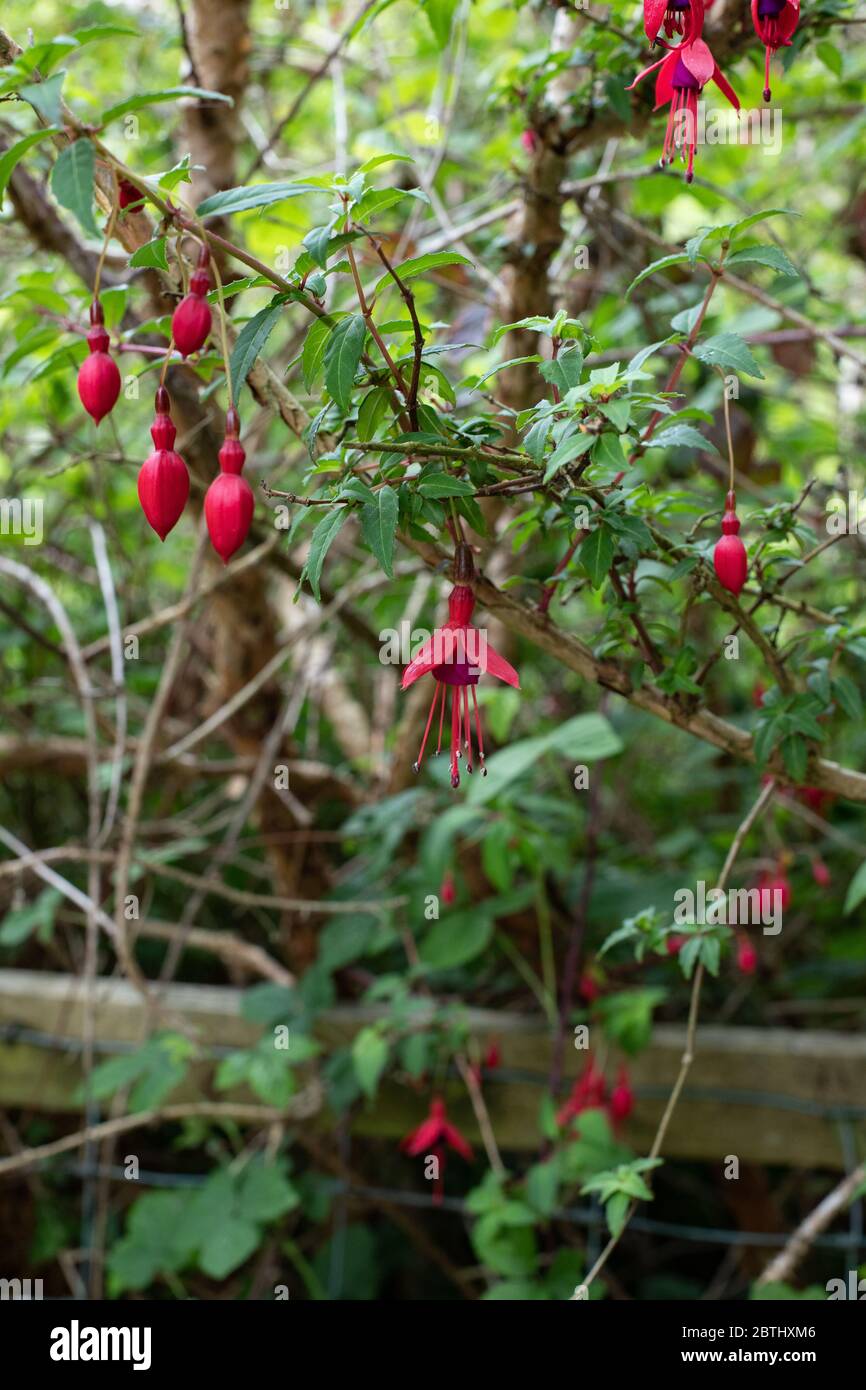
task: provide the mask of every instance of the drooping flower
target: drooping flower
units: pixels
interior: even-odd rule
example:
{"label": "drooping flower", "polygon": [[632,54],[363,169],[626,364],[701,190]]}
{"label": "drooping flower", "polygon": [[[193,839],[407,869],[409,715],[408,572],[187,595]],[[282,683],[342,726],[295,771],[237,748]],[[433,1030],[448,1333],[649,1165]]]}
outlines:
{"label": "drooping flower", "polygon": [[815,883],[822,888],[826,888],[830,886],[832,882],[832,878],[829,868],[821,858],[816,856],[812,862],[812,873]]}
{"label": "drooping flower", "polygon": [[439,895],[444,905],[451,906],[455,902],[456,896],[456,889],[453,875],[449,870],[444,874],[440,888]]}
{"label": "drooping flower", "polygon": [[434,1199],[438,1204],[442,1199],[445,1161],[448,1148],[452,1149],[467,1161],[473,1161],[473,1152],[469,1143],[457,1128],[448,1119],[445,1102],[441,1097],[433,1096],[427,1118],[401,1141],[400,1147],[407,1154],[414,1157],[423,1154],[433,1155],[438,1161],[438,1172],[434,1187]]}
{"label": "drooping flower", "polygon": [[722,520],[722,536],[714,547],[713,560],[716,576],[723,587],[736,596],[740,594],[746,582],[748,571],[748,561],[746,549],[739,536],[740,522],[735,510],[736,502],[735,492],[731,491],[727,493],[725,510]]}
{"label": "drooping flower", "polygon": [[667,55],[638,74],[627,90],[632,90],[649,74],[657,72],[655,95],[655,111],[668,104],[670,108],[660,165],[673,163],[676,150],[680,150],[682,159],[687,159],[686,181],[691,183],[697,142],[698,99],[705,85],[712,80],[736,110],[740,109],[739,100],[714,60],[706,41],[696,36],[669,50]]}
{"label": "drooping flower", "polygon": [[603,1073],[596,1068],[594,1060],[590,1057],[583,1073],[577,1079],[568,1098],[556,1115],[557,1124],[561,1127],[567,1125],[585,1110],[603,1108],[605,1103],[606,1085]]}
{"label": "drooping flower", "polygon": [[614,1125],[624,1122],[631,1113],[634,1107],[634,1096],[628,1076],[627,1069],[623,1064],[619,1071],[616,1083],[611,1093],[609,1101],[609,1112]]}
{"label": "drooping flower", "polygon": [[771,98],[770,81],[770,65],[771,57],[781,46],[791,46],[791,39],[799,20],[799,0],[751,0],[751,10],[754,28],[758,37],[765,48],[765,85],[763,93],[764,100],[769,102]]}
{"label": "drooping flower", "polygon": [[644,0],[644,28],[650,43],[654,44],[661,28],[669,39],[676,33],[687,40],[700,37],[703,25],[704,7],[702,0]]}
{"label": "drooping flower", "polygon": [[465,756],[467,773],[473,772],[473,748],[470,722],[470,690],[474,715],[478,758],[482,775],[486,775],[484,745],[475,687],[481,674],[487,673],[519,689],[519,677],[513,667],[492,648],[483,632],[469,622],[476,600],[471,585],[475,574],[471,548],[462,542],[455,548],[455,585],[449,597],[449,618],[422,646],[403,674],[402,689],[406,689],[422,676],[432,674],[436,683],[418,756],[412,768],[416,773],[420,771],[426,745],[435,714],[439,710],[437,753],[441,750],[448,692],[451,688],[451,723],[450,756],[451,786],[456,789],[460,783],[459,758]]}

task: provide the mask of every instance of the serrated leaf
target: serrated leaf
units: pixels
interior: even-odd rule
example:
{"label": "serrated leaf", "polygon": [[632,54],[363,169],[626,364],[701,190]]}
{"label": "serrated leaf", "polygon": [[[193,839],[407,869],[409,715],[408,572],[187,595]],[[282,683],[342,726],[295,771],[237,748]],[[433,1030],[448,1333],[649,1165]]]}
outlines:
{"label": "serrated leaf", "polygon": [[372,157],[365,161],[359,168],[358,173],[364,173],[371,172],[382,165],[393,162],[404,162],[415,163],[413,156],[392,152],[387,152]]}
{"label": "serrated leaf", "polygon": [[605,524],[599,524],[581,542],[578,558],[589,578],[593,588],[599,588],[609,573],[615,551],[615,543],[610,530]]}
{"label": "serrated leaf", "polygon": [[307,332],[301,356],[301,364],[305,387],[310,392],[322,370],[324,351],[332,329],[332,325],[325,317],[314,320]]}
{"label": "serrated leaf", "polygon": [[269,206],[316,190],[308,184],[288,182],[278,182],[248,186],[242,186],[216,193],[207,198],[197,207],[196,212],[199,217],[204,218],[217,214],[224,216],[259,207]]}
{"label": "serrated leaf", "polygon": [[222,93],[196,87],[182,85],[148,93],[141,93],[107,109],[100,118],[101,125],[105,125],[125,115],[150,105],[177,98],[187,97],[233,105],[232,98]]}
{"label": "serrated leaf", "polygon": [[749,348],[742,338],[733,333],[721,333],[696,344],[692,351],[697,359],[711,366],[723,366],[762,379],[763,375]]}
{"label": "serrated leaf", "polygon": [[379,561],[388,577],[393,577],[393,554],[399,507],[397,495],[387,484],[377,492],[373,501],[366,503],[361,507],[360,518],[362,533],[366,542]]}
{"label": "serrated leaf", "polygon": [[540,371],[545,380],[563,394],[579,384],[584,360],[582,351],[576,346],[560,353],[557,358],[543,362]]}
{"label": "serrated leaf", "polygon": [[718,453],[716,446],[695,428],[684,422],[677,422],[665,428],[661,428],[648,440],[641,445],[644,450],[656,448],[675,447],[695,448]]}
{"label": "serrated leaf", "polygon": [[633,290],[645,280],[659,271],[685,262],[689,260],[688,254],[684,252],[667,255],[652,263],[641,271],[637,277],[633,280],[626,291],[625,298],[629,299]]}
{"label": "serrated leaf", "polygon": [[48,125],[55,126],[62,124],[61,97],[66,74],[65,70],[56,73],[43,82],[26,84],[19,88],[19,96],[27,102],[41,115]]}
{"label": "serrated leaf", "polygon": [[[437,252],[408,260],[395,268],[401,282],[405,283],[429,270],[454,265],[473,265],[466,257],[453,252]],[[379,295],[388,285],[395,285],[389,272],[380,278],[375,288],[375,294]]]}
{"label": "serrated leaf", "polygon": [[543,479],[545,483],[549,482],[564,465],[582,456],[590,450],[595,442],[596,435],[578,433],[571,436],[558,445],[548,460]]}
{"label": "serrated leaf", "polygon": [[48,137],[58,133],[59,127],[53,126],[34,132],[24,137],[11,146],[0,158],[0,207],[2,207],[3,195],[15,168],[22,157],[35,145]]}
{"label": "serrated leaf", "polygon": [[350,405],[355,376],[363,350],[366,333],[365,321],[359,313],[337,323],[327,340],[324,350],[325,387],[341,410],[347,411]]}
{"label": "serrated leaf", "polygon": [[94,182],[95,158],[94,148],[90,140],[82,138],[76,141],[61,152],[53,168],[51,178],[51,191],[60,204],[73,212],[86,232],[95,237],[100,236],[92,211]]}
{"label": "serrated leaf", "polygon": [[334,225],[332,222],[312,229],[303,238],[303,244],[316,264],[323,268],[327,268],[328,250],[331,239]]}
{"label": "serrated leaf", "polygon": [[799,278],[799,272],[781,248],[771,245],[757,243],[736,251],[727,257],[726,268],[733,267],[742,264],[756,264],[770,267],[780,274],[790,278]]}
{"label": "serrated leaf", "polygon": [[232,351],[230,369],[232,383],[236,393],[239,392],[247,376],[265,345],[281,314],[283,300],[268,305],[245,324],[239,334]]}
{"label": "serrated leaf", "polygon": [[168,270],[168,264],[166,250],[166,237],[162,236],[146,243],[137,249],[130,258],[130,267],[147,267]]}
{"label": "serrated leaf", "polygon": [[417,490],[422,496],[434,499],[474,495],[474,488],[468,481],[442,473],[432,473],[419,480]]}
{"label": "serrated leaf", "polygon": [[325,557],[335,537],[345,521],[349,508],[345,507],[337,507],[328,510],[317,524],[311,536],[309,554],[301,576],[307,578],[317,601],[321,601],[320,580]]}

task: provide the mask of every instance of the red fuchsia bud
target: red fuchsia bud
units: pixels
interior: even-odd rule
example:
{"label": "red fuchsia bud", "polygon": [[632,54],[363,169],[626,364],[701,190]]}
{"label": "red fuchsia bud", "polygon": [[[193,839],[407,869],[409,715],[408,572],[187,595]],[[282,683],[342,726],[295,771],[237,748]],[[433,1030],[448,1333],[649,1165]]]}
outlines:
{"label": "red fuchsia bud", "polygon": [[763,684],[759,682],[754,685],[752,692],[752,702],[756,708],[761,708],[763,704],[763,699],[766,692]]}
{"label": "red fuchsia bud", "polygon": [[237,473],[220,473],[211,484],[205,496],[205,517],[212,544],[226,565],[245,540],[251,525],[254,512],[254,498],[249,483]]}
{"label": "red fuchsia bud", "polygon": [[583,999],[589,1003],[593,1002],[600,995],[601,991],[599,986],[593,976],[588,972],[584,972],[580,978],[578,986],[578,992]]}
{"label": "red fuchsia bud", "polygon": [[805,786],[797,789],[797,796],[807,807],[817,814],[821,814],[825,805],[831,798],[829,794],[820,788]]}
{"label": "red fuchsia bud", "polygon": [[758,961],[756,949],[747,936],[740,935],[737,942],[736,960],[737,967],[741,974],[750,975],[755,973]]}
{"label": "red fuchsia bud", "polygon": [[188,471],[182,458],[173,449],[176,430],[170,415],[170,397],[165,387],[160,387],[156,394],[156,417],[150,431],[156,450],[144,461],[138,477],[138,493],[140,502],[150,525],[163,541],[181,516],[188,499],[190,484]]}
{"label": "red fuchsia bud", "polygon": [[687,939],[686,935],[670,935],[666,941],[666,950],[669,955],[676,955],[686,943]]}
{"label": "red fuchsia bud", "polygon": [[538,146],[539,142],[539,138],[537,132],[530,128],[526,128],[521,133],[520,140],[523,147],[529,154],[534,153]]}
{"label": "red fuchsia bud", "polygon": [[819,857],[815,857],[812,862],[812,872],[814,881],[818,886],[826,888],[830,886],[832,881],[830,872],[826,864]]}
{"label": "red fuchsia bud", "polygon": [[212,287],[208,270],[209,254],[207,247],[203,246],[200,254],[198,266],[190,281],[189,292],[176,307],[172,320],[172,334],[174,342],[184,358],[203,348],[210,332],[212,320],[211,309],[206,297]]}
{"label": "red fuchsia bud", "polygon": [[244,448],[237,439],[226,438],[219,451],[218,455],[221,471],[227,474],[241,474],[246,457]]}
{"label": "red fuchsia bud", "polygon": [[440,887],[440,891],[439,895],[442,901],[446,906],[450,906],[454,903],[456,896],[455,880],[449,870],[444,876]]}
{"label": "red fuchsia bud", "polygon": [[86,338],[90,353],[80,367],[77,380],[77,389],[83,406],[97,424],[112,410],[120,393],[121,379],[117,365],[107,352],[111,341],[104,327],[103,309],[99,301],[94,301],[90,310],[91,327]]}
{"label": "red fuchsia bud", "polygon": [[627,1070],[624,1065],[619,1071],[617,1081],[611,1093],[609,1103],[609,1112],[612,1120],[615,1124],[620,1123],[627,1119],[634,1107],[634,1095],[628,1077]]}
{"label": "red fuchsia bud", "polygon": [[498,1040],[493,1040],[489,1045],[483,1060],[483,1066],[485,1070],[489,1071],[497,1069],[501,1064],[501,1052]]}
{"label": "red fuchsia bud", "polygon": [[760,905],[762,917],[772,915],[777,901],[783,912],[790,905],[792,895],[790,883],[783,869],[779,868],[773,873],[763,872],[759,881]]}
{"label": "red fuchsia bud", "polygon": [[136,186],[126,179],[122,179],[119,184],[118,189],[118,206],[122,210],[142,199],[142,193]]}
{"label": "red fuchsia bud", "polygon": [[728,492],[726,502],[726,508],[722,521],[722,536],[714,548],[713,559],[716,575],[723,587],[738,596],[745,584],[748,570],[748,561],[745,546],[739,537],[740,521],[735,511],[735,493]]}

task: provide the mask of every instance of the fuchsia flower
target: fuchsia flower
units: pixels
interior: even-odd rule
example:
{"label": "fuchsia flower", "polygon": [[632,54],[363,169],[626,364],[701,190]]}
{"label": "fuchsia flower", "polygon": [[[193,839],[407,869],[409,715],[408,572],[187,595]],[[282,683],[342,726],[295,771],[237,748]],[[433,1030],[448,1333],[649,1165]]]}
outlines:
{"label": "fuchsia flower", "polygon": [[604,1074],[596,1068],[594,1060],[590,1057],[583,1073],[575,1082],[568,1098],[556,1115],[557,1124],[562,1127],[568,1124],[584,1111],[591,1109],[600,1109],[604,1107],[606,1087]]}
{"label": "fuchsia flower", "polygon": [[475,688],[481,674],[485,672],[519,689],[519,674],[488,643],[485,635],[469,622],[476,602],[471,586],[475,574],[471,548],[462,542],[455,549],[455,578],[457,582],[449,597],[449,619],[422,646],[403,673],[402,688],[406,689],[422,676],[433,674],[436,684],[418,757],[412,768],[416,773],[420,771],[427,740],[436,710],[439,704],[437,755],[441,750],[444,721],[449,686],[452,692],[450,753],[452,788],[458,788],[460,779],[459,766],[462,745],[468,774],[473,771],[473,753],[470,720],[469,694],[471,690],[477,741],[478,761],[485,776],[483,739]]}
{"label": "fuchsia flower", "polygon": [[716,63],[706,42],[700,38],[691,38],[669,51],[666,56],[639,73],[627,90],[633,90],[649,73],[656,72],[655,109],[671,104],[660,164],[673,163],[675,150],[680,149],[684,160],[688,154],[686,180],[692,182],[697,140],[697,103],[704,86],[712,79],[736,110],[740,109],[739,100]]}
{"label": "fuchsia flower", "polygon": [[612,1121],[616,1125],[625,1121],[631,1113],[634,1107],[634,1094],[631,1086],[626,1066],[622,1066],[619,1071],[616,1084],[611,1093],[609,1103],[609,1109]]}
{"label": "fuchsia flower", "polygon": [[771,98],[770,81],[770,65],[771,57],[781,46],[791,46],[791,39],[799,20],[799,0],[751,0],[751,13],[756,34],[765,47],[765,87],[763,93],[764,100],[769,102]]}
{"label": "fuchsia flower", "polygon": [[687,40],[701,35],[704,15],[704,6],[701,0],[644,0],[644,28],[650,43],[654,44],[662,26],[667,37],[671,38],[675,34],[684,36]]}
{"label": "fuchsia flower", "polygon": [[441,1202],[443,1189],[445,1158],[449,1147],[467,1161],[473,1161],[473,1152],[469,1143],[456,1127],[448,1120],[445,1102],[442,1098],[433,1096],[428,1117],[413,1131],[402,1140],[400,1146],[403,1151],[412,1157],[429,1153],[437,1158],[439,1170],[434,1189],[434,1200]]}

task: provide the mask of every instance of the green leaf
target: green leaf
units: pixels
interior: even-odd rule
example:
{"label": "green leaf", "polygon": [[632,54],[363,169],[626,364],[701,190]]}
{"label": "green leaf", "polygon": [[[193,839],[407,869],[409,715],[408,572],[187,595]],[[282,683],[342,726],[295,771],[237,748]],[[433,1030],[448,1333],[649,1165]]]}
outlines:
{"label": "green leaf", "polygon": [[454,16],[457,6],[457,0],[423,0],[425,13],[439,48],[444,50],[449,40]]}
{"label": "green leaf", "polygon": [[449,912],[435,924],[419,944],[419,954],[423,963],[434,970],[452,969],[466,964],[487,948],[493,935],[493,918],[483,905],[475,905],[466,911]]}
{"label": "green leaf", "polygon": [[387,1064],[389,1051],[388,1042],[377,1028],[369,1026],[364,1028],[356,1035],[352,1047],[352,1060],[355,1074],[363,1092],[371,1099],[375,1097],[381,1076]]}
{"label": "green leaf", "polygon": [[782,249],[775,246],[757,243],[736,251],[727,257],[726,268],[735,267],[742,264],[757,264],[767,266],[784,276],[791,278],[799,278],[799,272]]}
{"label": "green leaf", "polygon": [[231,379],[234,389],[238,393],[276,325],[282,312],[283,300],[278,299],[273,301],[246,323],[240,331],[231,354],[230,369]]}
{"label": "green leaf", "polygon": [[542,363],[540,371],[545,380],[564,394],[573,387],[579,385],[584,361],[583,354],[580,348],[573,347],[562,352],[555,358]]}
{"label": "green leaf", "polygon": [[150,105],[159,103],[176,98],[190,97],[233,105],[232,98],[222,93],[201,88],[182,85],[148,93],[142,93],[127,99],[105,111],[100,118],[100,124],[105,125],[129,113]]}
{"label": "green leaf", "polygon": [[[401,265],[395,268],[400,279],[403,283],[420,275],[431,269],[454,265],[473,265],[466,257],[453,252],[437,252],[408,260]],[[375,288],[375,294],[379,295],[388,285],[394,285],[393,277],[387,273],[380,278]]]}
{"label": "green leaf", "polygon": [[578,553],[578,560],[588,575],[592,588],[599,588],[609,573],[615,551],[615,542],[610,530],[605,524],[599,524],[582,540]]}
{"label": "green leaf", "polygon": [[168,263],[166,253],[166,242],[167,238],[163,236],[155,239],[145,244],[136,250],[130,258],[130,267],[147,267],[168,270]]}
{"label": "green leaf", "polygon": [[332,221],[326,225],[314,228],[305,235],[302,243],[308,251],[314,262],[323,268],[327,268],[328,250],[332,235],[334,225]]}
{"label": "green leaf", "polygon": [[596,439],[596,435],[577,433],[562,441],[548,459],[543,479],[545,483],[549,482],[564,465],[582,456],[591,449]]}
{"label": "green leaf", "polygon": [[35,900],[20,907],[7,910],[0,925],[0,945],[7,947],[15,947],[28,939],[35,930],[42,928],[40,935],[47,933],[53,926],[57,910],[63,897],[56,889],[44,889]]}
{"label": "green leaf", "polygon": [[417,490],[421,496],[434,499],[474,495],[474,488],[468,481],[443,473],[435,472],[421,477],[418,483]]}
{"label": "green leaf", "polygon": [[276,1164],[254,1159],[244,1170],[240,1177],[237,1192],[237,1204],[241,1215],[251,1221],[266,1222],[273,1221],[299,1204],[300,1196]]}
{"label": "green leaf", "polygon": [[866,898],[866,861],[857,870],[849,885],[844,904],[843,913],[847,915],[860,905]]}
{"label": "green leaf", "polygon": [[230,1212],[221,1214],[219,1221],[215,1222],[200,1251],[198,1261],[201,1271],[213,1279],[223,1280],[249,1258],[258,1247],[260,1237],[258,1227],[252,1222]]}
{"label": "green leaf", "polygon": [[646,279],[659,271],[689,261],[688,253],[683,252],[665,256],[652,263],[640,272],[638,276],[633,280],[626,291],[625,298],[629,299],[634,289]]}
{"label": "green leaf", "polygon": [[364,162],[358,169],[358,173],[368,173],[385,164],[393,162],[402,162],[415,163],[413,156],[392,152],[386,152],[378,155],[373,156]]}
{"label": "green leaf", "polygon": [[623,744],[607,719],[600,715],[593,713],[574,716],[547,734],[515,742],[486,758],[488,777],[474,780],[466,799],[468,805],[479,805],[490,801],[506,790],[513,781],[536,766],[545,754],[552,752],[566,758],[571,766],[613,756],[622,751]]}
{"label": "green leaf", "polygon": [[54,74],[44,82],[27,84],[19,88],[19,96],[34,108],[50,126],[62,125],[61,97],[66,71],[61,71]]}
{"label": "green leaf", "polygon": [[259,207],[269,206],[306,193],[317,191],[309,185],[292,182],[271,183],[237,187],[213,194],[202,202],[196,210],[198,216],[204,218],[214,215],[229,216],[235,213]]}
{"label": "green leaf", "polygon": [[324,350],[333,326],[325,317],[314,319],[307,333],[301,355],[301,365],[305,386],[308,392],[312,391],[316,381],[322,370]]}
{"label": "green leaf", "polygon": [[789,209],[774,208],[752,214],[732,224],[728,230],[729,237],[732,239],[742,232],[763,221],[775,216],[784,215],[797,217],[801,214]]}
{"label": "green leaf", "polygon": [[375,495],[374,500],[363,505],[360,511],[360,520],[362,533],[367,544],[378,560],[388,577],[393,577],[393,553],[399,506],[397,494],[386,484]]}
{"label": "green leaf", "polygon": [[346,412],[349,408],[355,376],[363,351],[366,334],[365,321],[359,313],[338,322],[329,336],[324,349],[325,387],[340,409]]}
{"label": "green leaf", "polygon": [[336,535],[345,521],[349,508],[345,507],[337,507],[328,510],[315,527],[311,537],[308,557],[301,576],[307,578],[317,601],[321,601],[320,580],[325,557]]}
{"label": "green leaf", "polygon": [[51,191],[61,205],[73,212],[86,232],[95,237],[99,236],[92,209],[93,199],[95,160],[94,147],[89,139],[82,138],[65,148],[57,158],[51,174]]}
{"label": "green leaf", "polygon": [[58,132],[59,127],[52,126],[47,129],[41,129],[26,136],[11,146],[0,158],[0,207],[2,207],[3,195],[13,172],[20,159],[36,144]]}
{"label": "green leaf", "polygon": [[641,445],[644,450],[656,448],[681,447],[701,449],[707,451],[718,452],[717,447],[694,427],[684,422],[676,422],[670,426],[659,428],[649,440]]}
{"label": "green leaf", "polygon": [[697,359],[711,366],[723,366],[762,379],[763,375],[746,343],[735,333],[722,333],[696,344],[692,351]]}
{"label": "green leaf", "polygon": [[617,472],[626,469],[627,461],[623,452],[622,438],[617,434],[606,431],[596,438],[593,454],[593,461]]}

